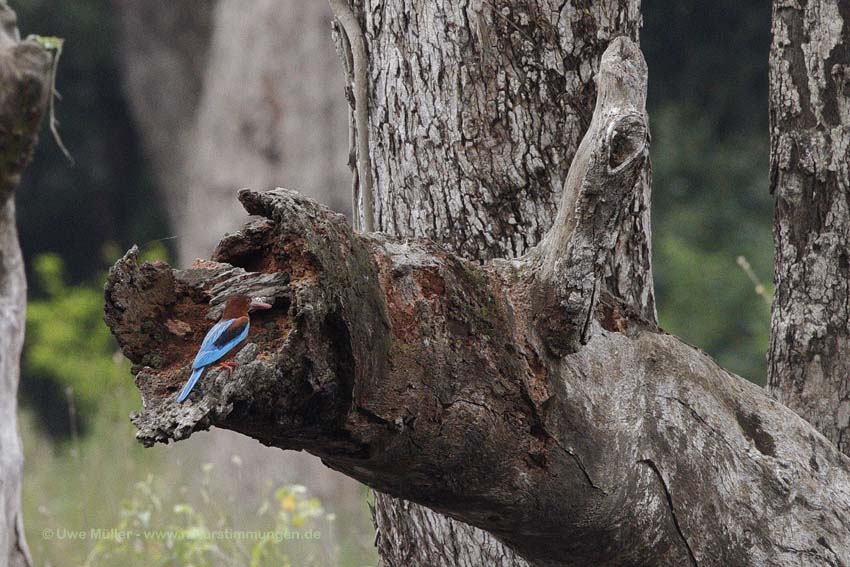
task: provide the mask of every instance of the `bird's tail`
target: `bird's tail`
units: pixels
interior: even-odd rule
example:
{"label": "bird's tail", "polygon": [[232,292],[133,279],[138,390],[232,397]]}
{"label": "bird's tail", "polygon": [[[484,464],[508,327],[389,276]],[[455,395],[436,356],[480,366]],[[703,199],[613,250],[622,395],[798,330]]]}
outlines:
{"label": "bird's tail", "polygon": [[205,367],[199,367],[201,368],[194,369],[188,381],[183,388],[178,397],[177,400],[178,403],[182,403],[188,396],[194,387],[204,371]]}

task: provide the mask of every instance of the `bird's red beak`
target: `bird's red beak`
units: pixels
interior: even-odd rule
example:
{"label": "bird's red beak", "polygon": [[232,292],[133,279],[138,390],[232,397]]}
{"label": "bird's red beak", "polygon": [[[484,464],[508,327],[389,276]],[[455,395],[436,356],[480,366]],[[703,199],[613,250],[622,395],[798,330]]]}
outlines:
{"label": "bird's red beak", "polygon": [[266,302],[259,299],[252,299],[249,305],[249,312],[261,310],[266,310],[272,308],[272,304]]}

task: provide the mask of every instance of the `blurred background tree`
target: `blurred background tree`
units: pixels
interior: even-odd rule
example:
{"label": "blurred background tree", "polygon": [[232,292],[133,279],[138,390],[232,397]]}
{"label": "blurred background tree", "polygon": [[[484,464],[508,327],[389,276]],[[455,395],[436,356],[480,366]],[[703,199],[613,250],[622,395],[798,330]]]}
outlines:
{"label": "blurred background tree", "polygon": [[738,255],[747,258],[757,278],[765,282],[767,297],[772,293],[772,199],[769,193],[768,98],[768,58],[771,10],[770,2],[749,2],[694,0],[670,3],[657,0],[644,0],[641,44],[649,65],[648,109],[652,128],[652,156],[654,172],[652,222],[654,271],[660,324],[667,330],[708,351],[723,366],[759,384],[765,384],[770,312],[766,301],[756,293],[753,281],[737,264]]}
{"label": "blurred background tree", "polygon": [[[171,0],[79,0],[72,2],[13,0],[22,31],[62,36],[66,41],[58,73],[60,131],[77,164],[71,167],[47,132],[42,135],[39,149],[18,193],[18,218],[31,289],[22,381],[24,442],[28,458],[24,497],[32,550],[39,565],[82,563],[92,551],[92,542],[46,542],[38,532],[42,526],[110,527],[137,497],[132,486],[153,474],[163,502],[204,510],[203,498],[189,489],[207,462],[229,474],[208,480],[234,509],[233,521],[247,523],[276,485],[306,484],[339,519],[335,537],[320,542],[340,566],[375,564],[370,521],[361,490],[342,484],[334,474],[211,435],[194,438],[178,453],[164,447],[143,451],[135,445],[127,414],[138,407],[138,393],[101,320],[101,285],[106,268],[126,247],[139,242],[147,256],[185,261],[208,251],[209,242],[181,237],[187,226],[198,227],[181,207],[204,202],[213,174],[209,160],[229,144],[239,148],[209,202],[226,203],[240,186],[280,184],[305,191],[341,210],[348,204],[346,105],[330,36],[330,21],[325,2],[255,2],[251,20],[231,21],[229,30],[218,29],[237,5],[231,0],[204,0],[168,19],[161,7]],[[672,3],[644,0],[642,46],[650,67],[649,111],[652,125],[654,269],[661,326],[710,352],[724,366],[760,384],[764,381],[770,309],[736,259],[744,255],[769,292],[772,271],[771,198],[768,191],[767,70],[770,4],[699,0]],[[206,57],[226,49],[216,31],[248,39],[232,57],[266,53],[248,68],[253,77],[267,76],[265,96],[239,92],[250,78],[233,74],[233,68],[206,66]],[[218,224],[237,224],[243,214],[234,200]],[[315,99],[327,118],[314,118],[298,104]],[[241,461],[252,465],[234,484],[228,477]],[[169,46],[143,42],[157,32],[172,39]],[[182,57],[157,59],[154,49],[175,49]],[[214,140],[199,157],[196,139]],[[262,129],[265,119],[283,121],[273,129]],[[287,23],[304,34],[280,32]],[[130,551],[104,547],[99,554]]]}
{"label": "blurred background tree", "polygon": [[[311,564],[365,565],[376,562],[365,488],[331,471],[307,455],[269,450],[229,432],[213,431],[175,452],[166,447],[141,452],[126,416],[140,405],[138,393],[102,321],[102,284],[106,269],[131,243],[140,243],[147,259],[210,253],[184,244],[201,236],[210,242],[222,228],[236,228],[246,216],[232,196],[241,184],[293,184],[334,205],[333,188],[347,186],[347,112],[341,86],[342,80],[330,35],[330,9],[323,3],[252,3],[254,18],[234,20],[228,29],[215,28],[210,19],[237,11],[234,3],[118,2],[87,0],[71,3],[23,0],[14,3],[22,29],[62,35],[66,42],[57,80],[62,100],[57,102],[60,130],[77,163],[72,168],[53,142],[42,144],[19,195],[20,219],[30,286],[27,339],[24,356],[22,432],[27,453],[24,505],[36,563],[46,565],[82,564],[97,542],[45,540],[41,527],[81,529],[117,527],[133,499],[133,484],[152,474],[162,510],[162,528],[174,524],[168,510],[204,510],[203,493],[191,490],[208,466],[228,473],[211,477],[207,491],[228,508],[228,516],[211,512],[195,519],[227,529],[279,529],[279,515],[264,515],[265,523],[258,521],[265,493],[301,483],[346,529],[324,530],[321,539],[295,546],[288,541],[248,549],[252,565]],[[257,40],[244,47],[243,57],[252,57],[262,38],[284,41],[244,77],[230,77],[228,65],[207,66],[207,50],[227,50],[220,37],[240,26],[237,37]],[[184,564],[190,554],[197,565],[220,564],[222,556],[241,549],[230,544],[211,548],[202,540],[177,555],[157,552],[161,564]],[[191,216],[200,206],[187,211],[187,187],[217,188],[223,215]],[[253,124],[238,112],[257,105],[236,99],[258,77],[272,90],[255,112]],[[312,60],[330,62],[334,67],[321,71],[337,80],[338,88],[326,81],[306,91]],[[338,101],[336,131],[325,119],[323,128],[307,131],[329,98]],[[158,37],[177,36],[170,46],[185,50],[185,58],[157,57],[158,43],[137,43]],[[278,166],[274,171],[250,155],[274,146],[274,136],[284,131],[289,138],[283,152],[267,152],[261,156]],[[199,145],[191,137],[196,123],[213,162],[193,165]],[[241,158],[215,167],[217,153],[246,142]],[[114,564],[106,555],[133,551],[107,546],[91,556],[98,566]],[[289,113],[279,129],[263,129],[263,120],[276,109]],[[234,123],[248,139],[218,139],[216,134]],[[121,554],[125,565],[150,565],[151,556]],[[321,150],[321,136],[334,142],[337,152]],[[195,202],[212,201],[212,193],[194,196]],[[202,90],[208,79],[215,85],[208,93]],[[148,91],[133,89],[148,79]],[[169,11],[177,3],[189,9]],[[349,202],[343,191],[337,202]],[[241,556],[233,564],[247,564]]]}
{"label": "blurred background tree", "polygon": [[[56,101],[61,133],[77,164],[72,168],[48,132],[44,132],[35,157],[34,166],[27,172],[18,198],[20,235],[30,278],[35,257],[42,252],[54,252],[64,259],[66,274],[71,284],[87,281],[103,270],[104,258],[99,252],[108,244],[124,249],[127,245],[165,236],[169,230],[160,200],[156,196],[154,181],[142,153],[138,134],[130,118],[128,104],[124,95],[116,48],[116,23],[108,0],[83,0],[59,3],[46,0],[22,0],[11,2],[24,32],[57,33],[73,48],[64,50],[58,70],[57,85],[62,101]],[[42,291],[36,285],[30,292],[38,296]]]}

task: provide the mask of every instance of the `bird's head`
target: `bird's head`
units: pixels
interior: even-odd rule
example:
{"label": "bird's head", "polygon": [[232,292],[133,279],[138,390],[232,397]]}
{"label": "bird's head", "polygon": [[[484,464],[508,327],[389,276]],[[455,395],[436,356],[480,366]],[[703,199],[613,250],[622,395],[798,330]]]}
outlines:
{"label": "bird's head", "polygon": [[269,309],[273,306],[260,298],[252,298],[242,295],[235,295],[227,299],[222,315],[222,319],[228,319],[242,317],[253,311]]}

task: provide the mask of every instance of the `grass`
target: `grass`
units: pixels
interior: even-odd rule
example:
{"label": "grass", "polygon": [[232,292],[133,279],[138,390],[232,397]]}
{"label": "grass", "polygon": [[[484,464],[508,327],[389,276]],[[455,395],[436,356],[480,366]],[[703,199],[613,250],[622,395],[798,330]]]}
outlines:
{"label": "grass", "polygon": [[[216,465],[203,461],[207,453],[204,439],[144,450],[134,439],[134,429],[126,416],[141,404],[130,379],[103,393],[85,436],[56,444],[43,434],[35,414],[25,409],[19,414],[26,458],[23,501],[27,538],[36,564],[46,567],[80,566],[84,567],[219,566],[281,567],[285,566],[360,567],[377,564],[364,488],[359,503],[321,501],[299,483],[276,485],[270,480],[251,478],[254,466],[236,455]],[[115,361],[125,369],[127,363]]]}

